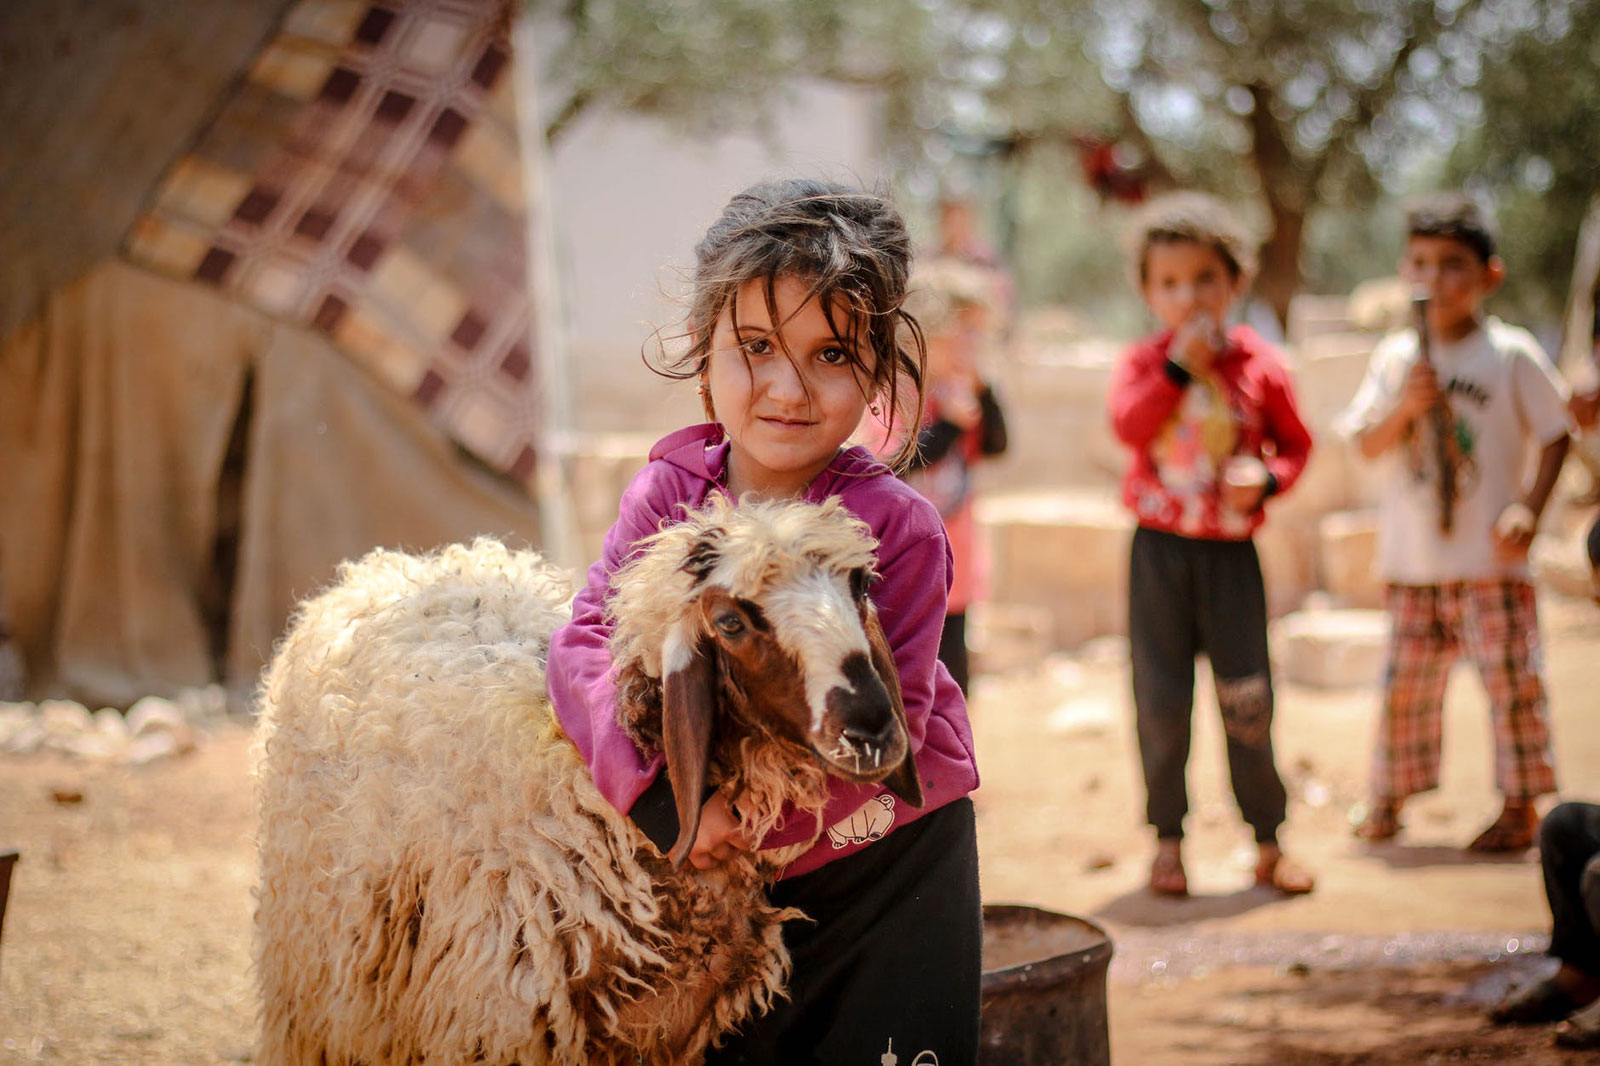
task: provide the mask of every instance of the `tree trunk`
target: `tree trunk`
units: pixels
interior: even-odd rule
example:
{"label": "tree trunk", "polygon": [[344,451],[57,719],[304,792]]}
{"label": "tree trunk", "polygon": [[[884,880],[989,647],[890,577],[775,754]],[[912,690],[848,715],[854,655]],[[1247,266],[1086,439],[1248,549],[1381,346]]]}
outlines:
{"label": "tree trunk", "polygon": [[1309,191],[1309,178],[1294,156],[1284,131],[1273,116],[1274,93],[1272,87],[1260,82],[1249,85],[1253,106],[1249,120],[1251,135],[1251,159],[1259,177],[1272,228],[1261,248],[1258,280],[1254,291],[1272,308],[1281,327],[1287,331],[1289,305],[1302,283],[1300,256]]}
{"label": "tree trunk", "polygon": [[1286,335],[1290,304],[1302,285],[1301,257],[1305,220],[1305,211],[1269,194],[1267,200],[1272,230],[1261,248],[1258,280],[1255,287],[1256,295],[1271,307]]}

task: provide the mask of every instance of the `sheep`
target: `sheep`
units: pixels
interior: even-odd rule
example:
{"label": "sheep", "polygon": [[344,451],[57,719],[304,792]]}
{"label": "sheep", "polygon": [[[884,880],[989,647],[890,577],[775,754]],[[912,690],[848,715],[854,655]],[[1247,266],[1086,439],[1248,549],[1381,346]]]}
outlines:
{"label": "sheep", "polygon": [[780,925],[800,914],[769,905],[762,886],[810,844],[745,854],[704,873],[685,864],[708,788],[736,797],[743,831],[757,840],[781,820],[786,805],[819,816],[831,777],[885,784],[913,806],[922,804],[893,657],[867,594],[876,542],[839,502],[733,503],[716,493],[704,508],[652,536],[614,578],[609,607],[620,722],[644,749],[661,748],[679,806],[680,836],[665,856],[600,794],[544,697],[548,638],[570,613],[571,579],[539,557],[486,539],[421,556],[378,550],[341,568],[335,586],[301,605],[263,680],[257,747],[260,882],[256,892],[255,967],[261,998],[261,1063],[271,1066],[425,1063],[696,1064],[715,1041],[781,996],[789,965]]}

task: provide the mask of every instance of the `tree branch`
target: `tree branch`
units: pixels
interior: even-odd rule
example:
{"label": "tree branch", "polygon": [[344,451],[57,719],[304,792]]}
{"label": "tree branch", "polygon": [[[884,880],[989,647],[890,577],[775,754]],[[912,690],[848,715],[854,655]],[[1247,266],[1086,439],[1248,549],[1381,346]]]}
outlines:
{"label": "tree branch", "polygon": [[544,137],[547,147],[553,147],[557,141],[570,126],[595,99],[595,93],[589,89],[580,89],[575,91],[545,127]]}

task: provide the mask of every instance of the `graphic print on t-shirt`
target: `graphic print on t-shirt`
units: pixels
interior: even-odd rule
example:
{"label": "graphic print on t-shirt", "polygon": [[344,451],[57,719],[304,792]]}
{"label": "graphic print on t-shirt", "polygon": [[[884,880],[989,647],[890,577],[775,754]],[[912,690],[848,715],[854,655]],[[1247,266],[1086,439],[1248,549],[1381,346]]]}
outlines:
{"label": "graphic print on t-shirt", "polygon": [[851,845],[880,839],[892,825],[894,820],[894,796],[883,794],[870,799],[853,814],[830,827],[827,831],[833,848],[838,849]]}
{"label": "graphic print on t-shirt", "polygon": [[[1450,403],[1451,424],[1448,445],[1451,451],[1452,468],[1455,479],[1455,498],[1460,499],[1471,493],[1478,483],[1478,466],[1476,458],[1477,435],[1471,423],[1458,413],[1459,404],[1466,403],[1482,409],[1493,399],[1488,390],[1477,382],[1452,377],[1445,385],[1445,391]],[[1407,430],[1405,440],[1406,465],[1414,482],[1420,485],[1438,484],[1440,466],[1436,455],[1429,424],[1425,426],[1423,419],[1417,419]],[[1431,412],[1422,417],[1431,420]]]}
{"label": "graphic print on t-shirt", "polygon": [[1182,510],[1177,522],[1179,531],[1193,533],[1204,527],[1210,510],[1214,513],[1221,470],[1237,445],[1240,419],[1225,386],[1211,376],[1196,377],[1153,443],[1152,452],[1162,485]]}

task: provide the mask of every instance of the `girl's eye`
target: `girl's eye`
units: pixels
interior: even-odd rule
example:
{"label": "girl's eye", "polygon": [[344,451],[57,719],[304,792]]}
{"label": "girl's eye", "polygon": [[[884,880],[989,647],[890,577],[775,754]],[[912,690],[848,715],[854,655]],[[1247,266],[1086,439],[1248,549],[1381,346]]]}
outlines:
{"label": "girl's eye", "polygon": [[824,349],[819,353],[818,360],[827,366],[841,366],[850,364],[850,356],[844,349],[837,347],[829,347]]}
{"label": "girl's eye", "polygon": [[745,624],[743,619],[733,612],[725,612],[714,618],[714,623],[720,632],[728,636],[737,636],[745,630]]}
{"label": "girl's eye", "polygon": [[747,353],[754,355],[762,355],[769,354],[772,350],[772,343],[768,338],[758,337],[744,342],[743,346]]}

